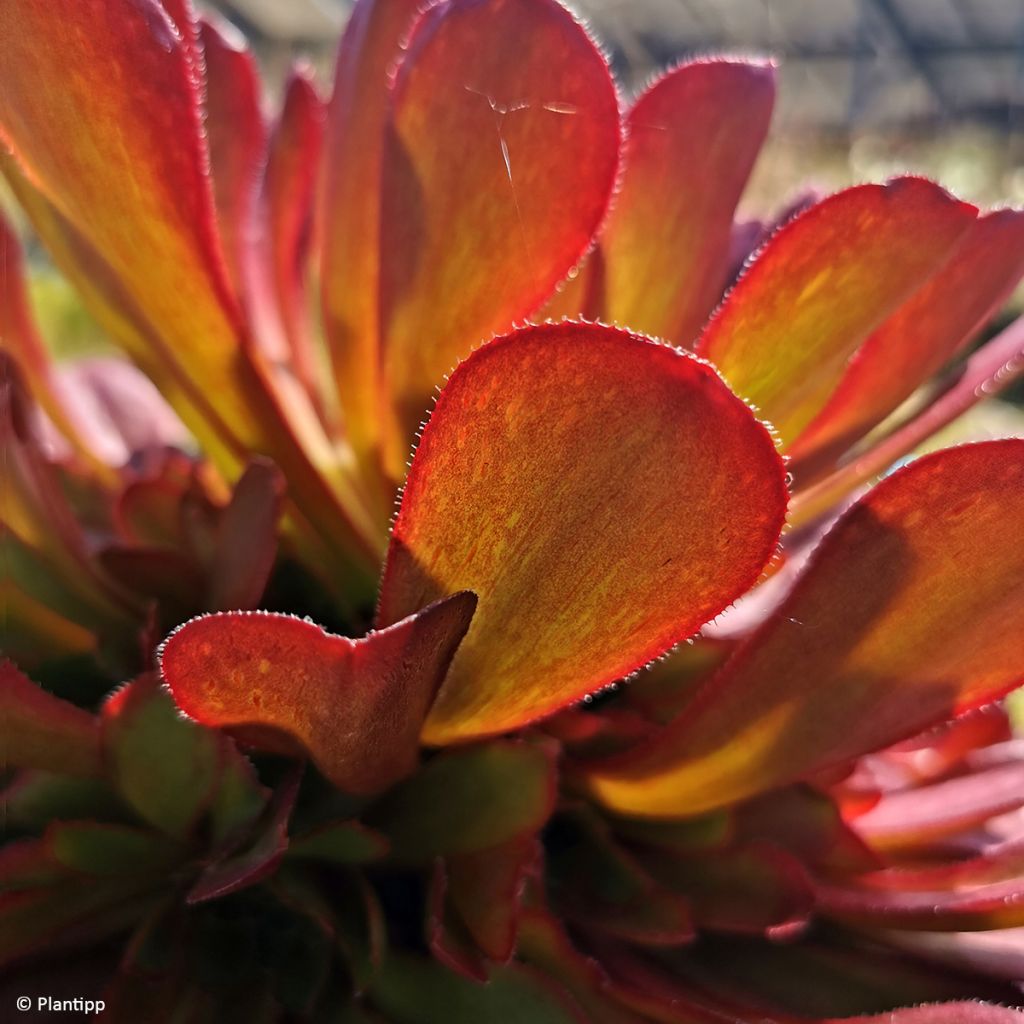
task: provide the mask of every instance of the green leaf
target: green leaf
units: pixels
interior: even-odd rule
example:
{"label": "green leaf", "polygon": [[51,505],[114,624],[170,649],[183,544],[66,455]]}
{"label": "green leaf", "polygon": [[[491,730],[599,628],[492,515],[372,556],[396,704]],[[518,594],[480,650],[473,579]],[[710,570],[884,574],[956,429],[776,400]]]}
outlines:
{"label": "green leaf", "polygon": [[321,827],[298,837],[292,838],[287,856],[294,859],[320,860],[337,864],[360,864],[377,860],[388,852],[388,842],[384,837],[354,821],[341,821]]}
{"label": "green leaf", "polygon": [[67,868],[92,876],[115,878],[165,871],[181,860],[184,850],[159,834],[132,827],[84,822],[57,822],[48,830],[47,840],[55,860]]}
{"label": "green leaf", "polygon": [[242,833],[256,822],[269,801],[270,793],[259,781],[251,763],[234,745],[228,737],[221,736],[223,760],[220,779],[210,807],[211,838],[215,844],[220,844]]}
{"label": "green leaf", "polygon": [[378,980],[371,992],[371,1001],[397,1024],[580,1024],[586,1019],[569,996],[541,975],[521,966],[493,969],[486,984],[475,983],[428,960],[411,956],[396,955],[388,959]]}
{"label": "green leaf", "polygon": [[116,693],[103,708],[104,738],[111,771],[119,792],[145,821],[175,838],[185,838],[210,802],[219,776],[218,736],[182,718],[168,695],[152,676],[143,676]]}
{"label": "green leaf", "polygon": [[7,826],[29,830],[41,830],[52,821],[69,820],[98,820],[126,824],[135,820],[133,814],[104,781],[99,779],[68,776],[42,771],[21,772],[13,784],[2,794]]}
{"label": "green leaf", "polygon": [[366,822],[384,834],[391,842],[390,860],[402,864],[421,864],[435,857],[475,852],[539,830],[550,816],[554,798],[554,767],[547,753],[538,747],[506,741],[495,742],[447,752],[427,763],[417,775],[395,788],[365,815]]}

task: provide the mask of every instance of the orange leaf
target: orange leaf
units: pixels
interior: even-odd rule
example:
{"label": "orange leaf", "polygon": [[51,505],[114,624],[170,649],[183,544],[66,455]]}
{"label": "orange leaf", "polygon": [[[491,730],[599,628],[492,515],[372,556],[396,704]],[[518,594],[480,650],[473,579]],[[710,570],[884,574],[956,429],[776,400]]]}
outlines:
{"label": "orange leaf", "polygon": [[789,451],[795,460],[828,446],[838,453],[865,434],[936,373],[968,343],[1005,302],[1024,272],[1024,211],[1001,210],[977,219],[947,263],[865,341],[845,370],[841,382],[819,414]]}
{"label": "orange leaf", "polygon": [[153,0],[88,0],[59,8],[41,0],[12,0],[0,9],[0,151],[10,150],[4,169],[39,231],[113,329],[224,470],[233,476],[249,451],[270,455],[287,475],[306,530],[312,526],[335,568],[372,561],[378,528],[341,474],[335,453],[301,388],[281,396],[266,364],[245,333],[218,239],[201,120],[191,24],[179,25]]}
{"label": "orange leaf", "polygon": [[161,672],[181,710],[206,725],[227,728],[254,745],[286,754],[306,750],[325,776],[340,788],[356,794],[381,790],[412,770],[417,758],[419,729],[454,651],[466,631],[477,601],[465,592],[424,609],[392,627],[355,640],[329,634],[309,621],[268,613],[221,613],[194,619],[171,634],[160,651]]}
{"label": "orange leaf", "polygon": [[[39,0],[5,2],[0,20],[3,78],[0,102],[0,136],[30,183],[91,243],[187,364],[197,364],[230,380],[235,376],[228,368],[235,355],[238,314],[224,270],[205,167],[197,86],[180,28],[154,0],[133,3],[87,0],[59,10]],[[235,428],[244,433],[247,416],[239,409]],[[225,411],[231,403],[229,387],[218,403]],[[261,433],[249,418],[250,435]]]}
{"label": "orange leaf", "polygon": [[472,347],[534,312],[587,251],[608,206],[618,166],[621,129],[617,95],[604,58],[572,15],[554,0],[456,0],[430,8],[414,29],[394,83],[383,178],[381,304],[386,384],[393,396],[400,422],[388,452],[390,473],[401,477],[413,432],[425,416],[434,387]]}
{"label": "orange leaf", "polygon": [[786,501],[782,465],[767,431],[706,364],[668,347],[608,326],[568,323],[525,328],[480,348],[455,371],[438,400],[413,462],[395,525],[381,589],[379,621],[386,626],[456,589],[473,589],[481,603],[428,719],[425,739],[436,744],[509,730],[541,717],[635,670],[690,635],[754,583],[771,555],[781,529]]}
{"label": "orange leaf", "polygon": [[389,107],[389,81],[402,41],[422,7],[421,0],[357,0],[346,26],[337,54],[334,86],[327,113],[319,223],[323,235],[321,268],[323,321],[351,445],[364,461],[377,443],[381,420],[378,293],[381,252],[380,206],[384,127]]}
{"label": "orange leaf", "polygon": [[701,60],[681,66],[660,79],[639,98],[629,115],[622,186],[601,237],[605,293],[602,318],[684,345],[693,345],[704,322],[721,298],[730,270],[730,245],[735,208],[767,132],[775,94],[774,69],[769,65],[737,60]]}
{"label": "orange leaf", "polygon": [[658,817],[681,817],[724,806],[886,746],[973,707],[995,700],[1021,682],[1020,640],[1024,626],[1024,440],[1006,440],[951,449],[920,459],[886,480],[842,517],[819,547],[789,597],[736,654],[704,692],[653,744],[591,768],[590,787],[603,802],[625,813]]}
{"label": "orange leaf", "polygon": [[841,379],[851,357],[870,334],[944,264],[975,219],[977,208],[955,200],[939,187],[923,179],[900,178],[886,185],[860,185],[835,194],[792,220],[773,237],[730,294],[697,346],[698,353],[714,363],[737,393],[752,401],[789,445],[821,410]]}

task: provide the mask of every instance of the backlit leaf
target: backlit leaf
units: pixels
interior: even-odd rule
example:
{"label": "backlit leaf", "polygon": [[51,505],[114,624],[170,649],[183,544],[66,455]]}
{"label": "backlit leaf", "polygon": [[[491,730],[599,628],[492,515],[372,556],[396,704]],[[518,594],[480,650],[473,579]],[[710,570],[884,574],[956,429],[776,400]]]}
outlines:
{"label": "backlit leaf", "polygon": [[379,621],[386,625],[457,589],[473,589],[480,605],[428,719],[424,737],[431,744],[520,727],[628,674],[683,640],[752,585],[772,553],[782,524],[786,497],[781,463],[767,431],[705,363],[620,329],[567,323],[522,329],[480,348],[452,374],[421,437],[397,518],[381,589]]}

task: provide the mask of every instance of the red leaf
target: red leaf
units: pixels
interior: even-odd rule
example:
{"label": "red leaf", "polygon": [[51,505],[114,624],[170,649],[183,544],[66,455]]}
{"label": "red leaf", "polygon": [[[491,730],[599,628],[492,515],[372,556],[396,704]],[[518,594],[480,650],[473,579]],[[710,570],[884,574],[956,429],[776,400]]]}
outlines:
{"label": "red leaf", "polygon": [[357,794],[383,789],[413,769],[417,758],[419,729],[452,656],[470,622],[477,601],[471,594],[461,593],[423,609],[391,627],[358,640],[332,635],[310,622],[288,616],[265,613],[223,613],[196,618],[171,634],[160,651],[160,670],[181,710],[206,725],[227,728],[257,746],[280,751],[306,750],[325,776],[340,788]]}
{"label": "red leaf", "polygon": [[64,271],[69,273],[107,329],[139,362],[230,479],[252,451],[268,455],[286,472],[302,514],[294,518],[302,541],[325,563],[325,571],[368,567],[380,530],[337,469],[336,456],[301,388],[280,394],[280,381],[248,336],[227,274],[215,223],[190,26],[176,24],[155,0],[87,0],[58,8],[45,0],[10,0],[0,15],[0,157],[16,194]]}
{"label": "red leaf", "polygon": [[213,556],[209,571],[210,583],[206,606],[212,610],[250,609],[259,602],[268,581],[277,553],[277,532],[283,504],[285,481],[281,473],[269,461],[256,459],[251,462],[235,486],[230,501],[219,519]]}
{"label": "red leaf", "polygon": [[430,952],[439,963],[452,971],[478,983],[485,983],[487,979],[487,964],[480,950],[476,948],[464,925],[449,907],[447,901],[448,879],[446,865],[443,859],[438,859],[431,874],[426,901],[425,939]]}
{"label": "red leaf", "polygon": [[878,1015],[843,1019],[825,1024],[1020,1024],[1024,1014],[1019,1010],[976,1002],[959,1002],[901,1009]]}
{"label": "red leaf", "polygon": [[985,931],[1024,926],[1024,874],[1018,877],[972,888],[904,891],[884,890],[859,884],[820,883],[815,888],[815,902],[821,914],[846,922],[868,927],[929,931]]}
{"label": "red leaf", "polygon": [[238,297],[244,304],[249,297],[252,251],[256,238],[256,205],[267,137],[267,128],[261,112],[261,90],[257,66],[243,36],[226,20],[207,16],[200,20],[199,31],[205,66],[205,125],[215,206],[225,259]]}
{"label": "red leaf", "polygon": [[276,301],[294,372],[309,393],[316,396],[319,408],[321,380],[313,339],[307,291],[308,256],[312,241],[312,220],[315,188],[324,132],[325,107],[305,71],[295,68],[287,81],[282,112],[271,132],[262,189],[262,213],[266,233],[265,248],[269,265],[263,268]]}
{"label": "red leaf", "polygon": [[515,950],[523,891],[528,871],[536,861],[540,852],[536,839],[529,837],[517,837],[501,845],[480,851],[456,855],[447,860],[448,898],[473,939],[487,958],[498,963],[507,963]]}
{"label": "red leaf", "polygon": [[875,806],[855,820],[854,827],[873,848],[888,849],[919,845],[937,837],[972,828],[998,815],[1024,806],[1024,761],[999,766],[938,782],[930,786],[917,787],[886,794]]}

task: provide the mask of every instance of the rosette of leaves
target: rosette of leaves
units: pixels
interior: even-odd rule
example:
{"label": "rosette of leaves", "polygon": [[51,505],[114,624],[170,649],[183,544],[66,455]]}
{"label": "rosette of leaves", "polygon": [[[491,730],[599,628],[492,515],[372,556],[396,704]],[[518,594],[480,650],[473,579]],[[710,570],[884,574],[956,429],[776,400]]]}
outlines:
{"label": "rosette of leaves", "polygon": [[1016,1018],[1024,960],[1024,760],[1001,700],[1024,679],[1024,440],[995,440],[936,452],[889,472],[939,428],[1019,375],[1024,359],[1019,323],[965,355],[1024,273],[1024,213],[980,210],[912,176],[800,201],[774,224],[736,222],[736,206],[768,128],[775,87],[770,63],[714,57],[673,68],[626,104],[588,32],[554,0],[359,0],[343,37],[330,101],[297,69],[270,117],[250,52],[182,0],[6,0],[0,10],[0,162],[26,221],[124,357],[54,365],[33,323],[16,233],[3,227],[3,663],[0,679],[7,833],[0,857],[0,947],[9,993],[98,995],[113,1021],[550,1022],[999,1022]]}

